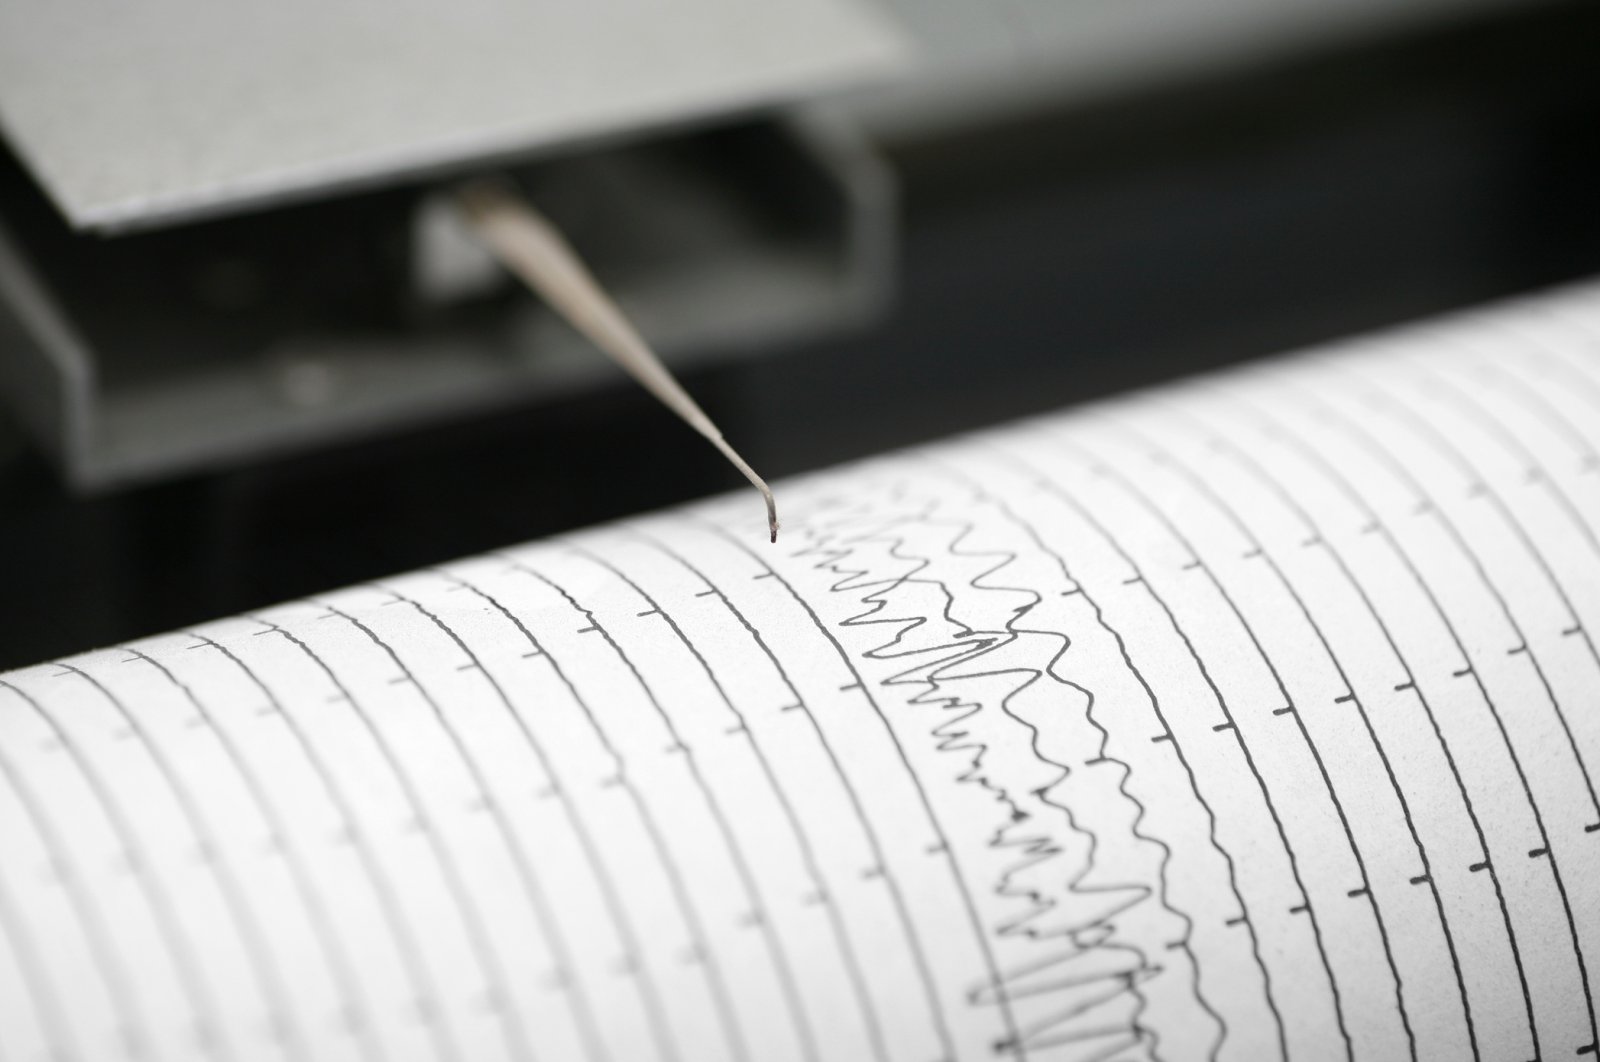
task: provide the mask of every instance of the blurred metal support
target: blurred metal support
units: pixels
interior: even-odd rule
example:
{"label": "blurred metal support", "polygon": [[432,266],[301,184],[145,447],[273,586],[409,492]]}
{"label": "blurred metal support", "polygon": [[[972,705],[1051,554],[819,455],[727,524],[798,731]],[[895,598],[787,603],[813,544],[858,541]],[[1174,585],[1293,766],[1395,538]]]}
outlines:
{"label": "blurred metal support", "polygon": [[[0,394],[79,488],[97,489],[571,393],[606,380],[615,371],[553,315],[483,271],[451,262],[433,186],[387,191],[111,239],[71,232],[43,203],[1,196],[8,231],[0,230]],[[718,128],[539,162],[507,170],[563,228],[641,330],[674,365],[755,353],[867,322],[882,305],[891,286],[895,231],[894,181],[869,144],[838,118],[800,115]]]}

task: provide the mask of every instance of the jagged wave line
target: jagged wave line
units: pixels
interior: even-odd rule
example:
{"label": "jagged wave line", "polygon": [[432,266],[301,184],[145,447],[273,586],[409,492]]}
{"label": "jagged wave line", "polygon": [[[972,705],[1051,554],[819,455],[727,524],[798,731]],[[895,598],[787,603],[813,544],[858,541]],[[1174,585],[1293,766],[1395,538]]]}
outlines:
{"label": "jagged wave line", "polygon": [[[1108,752],[1110,733],[1097,717],[1100,702],[1094,691],[1056,671],[1056,665],[1064,659],[1072,646],[1071,638],[1063,635],[1065,645],[1046,667],[1053,678],[1078,691],[1086,698],[1085,719],[1101,735],[1096,757],[1113,765],[1118,772],[1116,788],[1135,810],[1130,831],[1135,838],[1151,843],[1159,852],[1157,902],[1183,926],[1181,940],[1186,946],[1193,927],[1193,918],[1170,904],[1169,894],[1172,848],[1164,839],[1143,829],[1148,810],[1145,804],[1127,788],[1133,770],[1128,762]],[[998,583],[985,585],[985,580],[1003,569],[1003,564],[974,578],[973,585],[981,589],[993,589],[1032,594],[1035,600],[1017,612],[1007,624],[1008,629],[1019,632],[1056,633],[1020,626],[1021,621],[1044,601],[1042,595],[1027,588]],[[1045,547],[1031,527],[1018,520],[1009,507],[980,489],[975,492],[981,499],[993,505],[1011,522],[1028,533],[1043,552],[1053,559],[1063,578],[1072,586],[1081,589],[1081,584],[1074,578],[1061,557]],[[1109,625],[1098,602],[1086,594],[1085,599],[1098,625],[1112,636],[1130,667],[1120,635]],[[1205,998],[1196,982],[1192,989],[1197,1005],[1217,1022],[1221,1034],[1218,1045],[1226,1038],[1227,1023]],[[1087,864],[1069,885],[1076,891],[1094,865],[1094,848],[1100,840],[1092,831],[1082,831],[1089,837],[1091,848]],[[964,555],[958,548],[959,539],[951,544],[952,553]],[[1065,813],[1072,819],[1070,807]]]}
{"label": "jagged wave line", "polygon": [[[959,777],[983,784],[1007,805],[1011,816],[1027,816],[1004,787],[992,785],[981,774],[981,757],[987,746],[955,744],[968,733],[951,729],[982,709],[981,705],[939,692],[940,681],[1019,675],[1024,679],[1000,702],[1003,713],[1030,732],[1030,747],[1039,760],[1059,768],[1058,780],[1067,776],[1070,768],[1049,758],[1040,750],[1038,729],[1010,709],[1010,700],[1047,676],[1082,692],[1092,702],[1090,691],[1055,674],[1054,666],[1072,645],[1069,638],[1059,632],[1041,629],[977,632],[949,616],[953,599],[944,583],[913,577],[930,562],[897,552],[904,542],[897,539],[889,552],[902,559],[917,562],[912,571],[896,578],[857,583],[850,577],[834,585],[843,588],[883,587],[864,597],[871,607],[843,621],[842,625],[859,626],[874,624],[897,626],[895,639],[866,653],[870,658],[891,659],[937,653],[946,654],[917,664],[884,680],[885,685],[917,684],[928,687],[909,703],[927,705],[943,703],[946,710],[968,710],[934,728],[934,735],[941,738],[940,750],[974,749],[974,767]],[[894,651],[909,631],[928,622],[925,616],[870,618],[889,606],[888,595],[901,586],[914,583],[936,587],[946,601],[941,618],[961,631],[962,642]],[[947,675],[962,665],[1017,641],[1020,634],[1037,634],[1063,643],[1044,668],[1009,668]],[[1041,603],[1042,597],[1034,591],[1018,587],[986,587],[981,581],[1017,560],[1014,553],[961,551],[955,545],[976,531],[970,523],[927,521],[931,525],[959,529],[950,546],[955,555],[997,558],[997,563],[973,579],[974,588],[1012,591],[1035,600],[1014,610],[1013,623]],[[1040,801],[1061,811],[1075,830],[1096,844],[1093,833],[1076,824],[1068,807],[1046,796],[1053,783],[1033,790]],[[1150,895],[1149,887],[1139,884],[1121,887],[1077,887],[1078,892],[1135,890],[1140,894],[1128,906]],[[1024,842],[1006,840],[990,842],[1034,846],[1048,841],[1035,837]],[[1072,886],[1079,886],[1087,868],[1069,881]],[[852,577],[866,573],[827,566]],[[841,550],[810,550],[836,556],[848,552]],[[1002,827],[996,833],[1001,836],[1011,827]]]}
{"label": "jagged wave line", "polygon": [[[1142,1031],[1119,1024],[1060,1031],[1061,1027],[1128,992],[1138,995],[1137,984],[1156,976],[1156,970],[1133,970],[1108,979],[1102,971],[1092,971],[1074,976],[1071,972],[1052,978],[1041,985],[1007,989],[1004,997],[1012,1000],[1052,992],[1058,993],[1118,984],[1122,987],[1101,987],[1100,991],[1078,999],[1043,1017],[1034,1019],[1017,1037],[1015,1042],[996,1043],[997,1050],[1018,1046],[1036,1050],[1110,1039],[1096,1054],[1075,1056],[1079,1062],[1102,1062],[1146,1041]],[[1016,976],[1023,977],[1075,963],[1090,953],[1079,951],[1058,955],[1020,968]],[[979,1002],[996,1003],[1003,997],[997,990]],[[1152,1053],[1158,1046],[1152,1033],[1150,1040]]]}
{"label": "jagged wave line", "polygon": [[[973,650],[983,647],[977,641],[895,652],[907,635],[931,620],[925,616],[871,618],[891,606],[887,596],[906,584],[930,585],[939,589],[945,601],[941,619],[964,634],[976,633],[950,615],[953,600],[947,589],[938,581],[914,578],[916,573],[929,566],[929,560],[890,553],[914,564],[911,570],[895,577],[874,578],[869,570],[844,568],[840,563],[857,551],[851,548],[830,548],[818,544],[799,551],[793,556],[822,556],[813,567],[843,577],[829,587],[832,592],[839,593],[872,589],[873,593],[860,597],[869,606],[866,610],[842,621],[843,626],[889,625],[896,632],[889,642],[868,651],[865,655],[879,660],[950,650],[950,656],[941,658],[935,664],[971,655]],[[1003,787],[990,784],[981,771],[981,758],[987,747],[982,745],[958,746],[948,743],[955,739],[943,733],[947,726],[970,717],[982,708],[973,703],[965,714],[934,729],[934,736],[942,738],[939,747],[944,752],[968,747],[974,750],[973,767],[957,777],[962,781],[980,784],[1008,806],[1008,815],[1021,814],[1021,808]],[[927,683],[911,676],[927,665],[918,665],[887,680],[886,684]],[[854,542],[876,541],[883,527],[869,534],[855,537]],[[885,527],[907,522],[914,518],[901,515],[886,523]],[[948,699],[951,710],[960,706],[955,699]],[[927,703],[918,696],[913,703]]]}
{"label": "jagged wave line", "polygon": [[[1147,1003],[1136,985],[1158,972],[1141,949],[1110,940],[1113,931],[1106,925],[1113,917],[1147,899],[1151,891],[1143,885],[1112,887],[1088,887],[1081,880],[1092,870],[1092,861],[1069,879],[1066,887],[1077,895],[1120,894],[1122,900],[1110,909],[1102,909],[1097,917],[1051,934],[1038,932],[1027,924],[1057,905],[1055,900],[1030,889],[1017,890],[1011,878],[1061,853],[1048,838],[1032,837],[1017,839],[1006,836],[1011,827],[1002,827],[989,842],[994,847],[1020,847],[1027,856],[1007,869],[996,890],[1002,894],[1026,897],[1034,910],[999,929],[1003,935],[1023,931],[1032,939],[1064,935],[1078,946],[1120,953],[1133,959],[1133,968],[1097,976],[1118,986],[1081,1006],[1063,1008],[1018,1037],[1022,1046],[1037,1046],[1040,1035],[1125,992],[1132,993],[1135,1009],[1130,1028],[1121,1031],[1135,1045],[1148,1036],[1154,1046],[1156,1035],[1139,1024]],[[956,675],[956,670],[970,664],[973,659],[1017,640],[1015,633],[944,646],[948,653],[931,663],[923,662],[884,683],[918,682],[929,687],[912,702],[928,704],[943,702],[949,710],[968,708],[962,715],[935,728],[942,749],[973,749],[973,767],[960,777],[979,781],[1000,794],[1013,810],[1012,820],[1022,817],[1010,795],[990,784],[982,772],[983,745],[961,744],[965,731],[950,731],[979,708],[962,703],[960,698],[937,693],[941,681],[1011,674],[1023,679],[1002,702],[1003,713],[1029,729],[1034,754],[1043,762],[1053,762],[1037,748],[1037,730],[1010,710],[1009,700],[1044,677],[1040,669],[1000,669]],[[1070,829],[1089,839],[1091,858],[1099,840],[1081,826],[1068,808],[1047,797],[1052,783],[1034,791],[1040,801],[1061,811]],[[966,551],[969,555],[992,556],[998,559],[985,576],[1013,562],[1014,556]],[[1068,641],[1059,632],[1033,632],[1062,641],[1050,667],[1068,647]],[[1039,603],[1037,594],[1033,602],[1015,611],[1020,616]],[[891,657],[914,654],[879,651],[875,655]],[[963,527],[958,539],[972,533],[971,527]],[[1006,994],[1015,994],[1015,986],[1007,983]]]}
{"label": "jagged wave line", "polygon": [[[997,562],[970,579],[971,587],[1015,593],[1032,600],[1014,610],[1005,632],[971,632],[980,635],[947,648],[954,650],[941,660],[919,664],[884,681],[886,685],[920,683],[931,687],[910,700],[915,704],[945,704],[946,710],[972,709],[934,729],[940,735],[982,708],[938,692],[942,681],[1015,676],[1022,679],[999,703],[1002,713],[1028,730],[1031,750],[1038,760],[1059,768],[1058,781],[1069,773],[1069,767],[1051,759],[1039,747],[1039,729],[1011,710],[1010,701],[1047,677],[1084,694],[1087,711],[1093,709],[1093,692],[1056,674],[1056,666],[1071,648],[1071,639],[1059,631],[1016,627],[1017,622],[1044,602],[1042,595],[1030,588],[988,584],[984,581],[1017,561],[1015,552],[962,550],[959,544],[977,531],[970,522],[933,522],[957,530],[947,547],[953,556],[992,558]],[[1024,895],[1036,905],[1036,910],[1001,929],[1001,933],[1023,931],[1031,940],[1064,935],[1076,945],[1130,953],[1138,958],[1136,966],[1121,976],[1146,980],[1160,969],[1136,946],[1108,943],[1114,930],[1109,924],[1114,917],[1151,898],[1152,890],[1142,883],[1090,887],[1082,882],[1094,868],[1100,838],[1079,823],[1069,807],[1047,796],[1052,784],[1033,790],[1040,802],[1061,811],[1071,829],[1087,839],[1089,847],[1083,866],[1067,880],[1068,891],[1082,896],[1109,895],[1121,897],[1113,907],[1101,910],[1096,918],[1048,934],[1026,926],[1058,903],[1028,888],[1019,892],[1011,887],[1011,878],[1061,853],[1048,838],[1030,837],[1014,840],[1005,836],[1011,827],[1001,827],[990,845],[1020,847],[1030,858],[1010,868],[1001,881],[1000,892],[1011,895]],[[966,670],[976,659],[1019,641],[1022,634],[1034,634],[1061,643],[1044,668],[1004,668],[976,671]],[[981,767],[983,745],[960,745],[942,740],[941,749],[975,748],[974,773]],[[1008,793],[1003,798],[1013,810],[1013,819],[1023,814]],[[1096,725],[1103,738],[1096,754],[1117,763],[1116,758],[1103,756],[1105,731]],[[1133,991],[1139,1005],[1135,1020],[1144,1007],[1143,994]],[[911,654],[891,654],[879,649],[875,654],[887,657]],[[1128,768],[1124,762],[1120,780],[1125,779]],[[1063,1021],[1078,1011],[1057,1017]],[[948,588],[940,587],[948,602]]]}
{"label": "jagged wave line", "polygon": [[[878,660],[931,656],[883,681],[885,685],[920,685],[926,688],[909,703],[941,706],[944,711],[962,713],[942,721],[930,730],[940,751],[970,753],[969,766],[958,775],[958,781],[981,786],[1007,807],[1010,822],[997,828],[987,842],[991,847],[1021,849],[1021,858],[1007,866],[995,888],[998,895],[1024,899],[1034,909],[997,928],[1002,935],[1022,934],[1035,941],[1064,936],[1077,947],[1124,953],[1134,960],[1134,967],[1111,975],[1120,987],[1095,1006],[1126,990],[1134,995],[1133,1042],[1155,1035],[1138,1024],[1147,1003],[1137,985],[1160,971],[1140,947],[1111,940],[1110,919],[1151,897],[1152,889],[1142,883],[1087,887],[1082,880],[1092,871],[1099,838],[1079,824],[1069,808],[1047,794],[1071,769],[1040,750],[1038,729],[1011,710],[1011,700],[1047,677],[1084,693],[1092,709],[1092,693],[1054,673],[1056,665],[1071,647],[1071,640],[1059,631],[1014,628],[1017,621],[1042,603],[1042,595],[1026,588],[986,585],[983,581],[1017,561],[1015,552],[959,550],[960,543],[977,532],[972,522],[934,521],[932,503],[920,514],[901,514],[835,546],[838,534],[819,538],[793,556],[814,558],[814,568],[840,577],[829,587],[835,593],[868,590],[859,597],[867,609],[840,622],[844,626],[886,625],[895,629],[893,638],[865,654]],[[941,690],[944,683],[1002,676],[1020,676],[1020,682],[999,702],[1002,713],[1028,730],[1034,756],[1059,770],[1056,780],[1031,792],[1039,801],[1061,812],[1069,830],[1088,839],[1089,851],[1083,866],[1067,879],[1066,888],[1076,895],[1118,894],[1123,899],[1091,920],[1050,933],[1029,925],[1059,904],[1036,889],[1014,887],[1013,878],[1063,854],[1048,836],[1017,838],[1009,835],[1028,817],[1011,793],[987,774],[982,763],[989,748],[958,727],[983,707]],[[952,617],[954,599],[946,583],[916,576],[931,565],[931,559],[907,554],[905,536],[887,534],[892,527],[914,523],[956,531],[946,548],[955,556],[994,558],[995,563],[968,581],[973,589],[1005,591],[1033,599],[1015,610],[1004,631],[976,631]],[[893,593],[911,583],[934,586],[945,601],[940,613],[961,640],[928,647],[901,648],[907,634],[931,621],[927,615],[887,616]],[[1024,633],[1052,638],[1062,643],[1043,668],[1012,668],[956,673],[977,659],[1016,642]],[[875,577],[870,569],[845,566],[863,543],[887,543],[889,556],[908,562],[909,570],[890,578]],[[1097,754],[1122,765],[1118,788],[1124,793],[1128,765],[1104,754],[1105,730],[1095,723],[1103,738]],[[1083,1012],[1070,1007],[1038,1028],[1047,1031]],[[1130,800],[1141,819],[1146,809],[1130,795]],[[1170,850],[1158,841],[1164,861]],[[1031,1033],[1020,1037],[1028,1042],[1037,1038]]]}
{"label": "jagged wave line", "polygon": [[[914,578],[916,573],[929,565],[927,558],[909,557],[898,551],[904,540],[896,540],[890,552],[899,558],[915,562],[913,570],[898,577],[855,583],[852,577],[868,574],[859,570],[838,569],[836,561],[826,566],[848,575],[835,588],[882,588],[864,597],[870,608],[842,622],[846,625],[886,624],[899,628],[892,642],[868,651],[867,656],[888,659],[940,652],[948,654],[932,661],[920,663],[885,680],[886,685],[919,684],[930,687],[910,701],[922,705],[943,701],[948,709],[969,708],[964,714],[935,728],[935,734],[945,738],[940,747],[951,750],[963,748],[983,749],[983,745],[960,746],[949,743],[967,735],[949,733],[950,728],[981,710],[981,706],[936,692],[939,680],[1001,676],[1013,673],[1027,678],[1002,700],[1002,711],[1030,732],[1032,752],[1041,760],[1059,768],[1063,778],[1068,772],[1067,766],[1048,759],[1038,747],[1038,729],[1010,710],[1009,701],[1045,676],[1070,646],[1070,640],[1059,632],[1044,630],[977,632],[949,615],[953,601],[947,587],[937,581]],[[901,586],[912,583],[935,586],[945,601],[942,618],[962,633],[957,636],[980,635],[957,643],[898,651],[893,651],[911,630],[929,621],[924,616],[869,618],[889,606],[888,595]],[[1044,669],[1017,668],[946,676],[943,672],[1016,641],[1019,633],[1030,633],[1061,640],[1063,644]],[[953,546],[976,530],[970,524],[930,521],[924,523],[960,529],[952,543],[952,553],[964,556],[995,557],[998,562],[973,580],[974,584],[1015,561],[1015,553],[962,551]],[[997,587],[1035,598],[1032,602],[1013,611],[1018,618],[1037,606],[1042,599],[1035,591],[1012,587]],[[1013,814],[1022,812],[1003,788],[989,786],[1002,796]],[[1040,790],[1034,794],[1069,817],[1070,809],[1046,798]],[[846,550],[809,550],[833,556],[848,554]],[[1071,686],[1089,695],[1081,686],[1069,682]],[[1077,830],[1092,839],[1088,830]]]}
{"label": "jagged wave line", "polygon": [[[1119,789],[1140,810],[1135,822],[1134,834],[1159,846],[1162,852],[1160,877],[1163,905],[1185,925],[1181,941],[1187,950],[1195,921],[1182,911],[1168,904],[1171,846],[1157,835],[1144,833],[1137,829],[1146,812],[1145,805],[1126,790],[1126,782],[1132,771],[1125,761],[1116,760],[1124,769]],[[990,494],[963,474],[950,469],[950,474],[967,485],[977,497],[994,505],[1012,522],[1027,531],[1041,549],[1052,557],[1065,579],[1073,585],[1081,588],[1082,584],[1071,574],[1063,558],[1045,545],[1031,525],[1017,516],[1006,502]],[[1158,704],[1156,695],[1135,663],[1122,633],[1106,618],[1100,602],[1092,595],[1084,592],[1084,597],[1092,612],[1096,623],[1112,638],[1127,670],[1136,680],[1153,706]],[[1213,1007],[1200,987],[1197,968],[1192,991],[1200,1007],[1217,1022],[1218,1036],[1211,1046],[1210,1058],[1215,1060],[1232,1032],[1224,1015]],[[1234,868],[1232,856],[1222,847],[1217,834],[1216,817],[1202,798],[1200,802],[1206,813],[1209,842],[1229,866],[1230,879]],[[1109,740],[1109,733],[1091,716],[1090,721]],[[1041,475],[1030,469],[1034,476]]]}

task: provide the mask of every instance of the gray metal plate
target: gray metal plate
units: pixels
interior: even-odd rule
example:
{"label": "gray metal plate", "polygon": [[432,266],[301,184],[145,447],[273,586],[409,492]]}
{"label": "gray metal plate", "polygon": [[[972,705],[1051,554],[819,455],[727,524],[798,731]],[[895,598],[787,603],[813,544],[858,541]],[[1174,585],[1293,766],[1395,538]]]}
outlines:
{"label": "gray metal plate", "polygon": [[8,0],[0,6],[0,127],[75,227],[109,229],[157,224],[335,187],[375,182],[823,92],[896,67],[907,55],[886,15],[854,0],[93,0]]}

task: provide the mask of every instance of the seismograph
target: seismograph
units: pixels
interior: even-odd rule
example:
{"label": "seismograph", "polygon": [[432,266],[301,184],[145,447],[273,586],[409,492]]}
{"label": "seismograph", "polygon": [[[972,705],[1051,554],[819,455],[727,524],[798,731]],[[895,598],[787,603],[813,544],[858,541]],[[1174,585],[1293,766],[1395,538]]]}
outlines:
{"label": "seismograph", "polygon": [[1600,291],[1557,292],[827,471],[784,484],[785,536],[773,549],[738,498],[712,501],[502,551],[0,676],[0,1059],[905,1060],[1583,1059],[1597,1053],[1592,980],[1600,969],[1600,712]]}

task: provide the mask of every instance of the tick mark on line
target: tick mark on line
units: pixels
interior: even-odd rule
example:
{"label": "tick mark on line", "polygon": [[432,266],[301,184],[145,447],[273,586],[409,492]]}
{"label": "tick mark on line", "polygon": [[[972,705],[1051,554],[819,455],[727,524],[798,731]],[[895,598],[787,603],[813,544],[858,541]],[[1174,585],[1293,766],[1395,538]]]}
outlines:
{"label": "tick mark on line", "polygon": [[708,589],[706,590],[697,592],[692,596],[701,597],[712,596],[716,594],[716,589]]}
{"label": "tick mark on line", "polygon": [[687,748],[683,743],[677,742],[665,746],[664,753],[669,754],[674,754],[686,752]]}
{"label": "tick mark on line", "polygon": [[1225,920],[1225,925],[1230,926],[1234,926],[1246,923],[1247,919],[1245,915],[1242,914]]}
{"label": "tick mark on line", "polygon": [[724,732],[729,736],[734,736],[748,732],[748,728],[744,723],[740,723],[726,728]]}
{"label": "tick mark on line", "polygon": [[1302,548],[1310,548],[1322,544],[1323,539],[1319,536],[1311,536],[1301,543]]}
{"label": "tick mark on line", "polygon": [[1528,647],[1525,643],[1508,649],[1507,651],[1507,655],[1516,655],[1520,653],[1524,653],[1528,651]]}
{"label": "tick mark on line", "polygon": [[1549,850],[1545,847],[1540,847],[1529,850],[1528,854],[1529,858],[1538,858],[1548,855]]}
{"label": "tick mark on line", "polygon": [[1181,565],[1181,570],[1191,570],[1199,568],[1201,566],[1201,562],[1197,559]]}
{"label": "tick mark on line", "polygon": [[775,577],[775,573],[770,571],[766,571],[753,576],[752,578],[756,580]]}
{"label": "tick mark on line", "polygon": [[542,651],[535,649],[521,654],[522,658],[531,658],[541,656],[543,655]]}
{"label": "tick mark on line", "polygon": [[1592,1042],[1591,1043],[1578,1047],[1575,1053],[1578,1055],[1596,1054],[1597,1044]]}
{"label": "tick mark on line", "polygon": [[1427,883],[1431,880],[1429,874],[1421,874],[1410,878],[1408,883],[1415,885]]}
{"label": "tick mark on line", "polygon": [[457,666],[456,671],[467,671],[477,669],[481,667],[480,663],[476,661],[471,661]]}
{"label": "tick mark on line", "polygon": [[1231,720],[1226,722],[1214,725],[1211,729],[1215,732],[1221,732],[1226,730],[1235,729],[1235,723]]}
{"label": "tick mark on line", "polygon": [[1306,903],[1303,903],[1289,908],[1289,913],[1293,914],[1304,913],[1308,912],[1310,906]]}
{"label": "tick mark on line", "polygon": [[586,627],[578,629],[575,633],[587,633],[599,631],[598,625],[591,625]]}
{"label": "tick mark on line", "polygon": [[1473,674],[1473,669],[1469,666],[1452,672],[1453,677],[1463,677]]}
{"label": "tick mark on line", "polygon": [[1121,581],[1123,585],[1130,585],[1142,582],[1144,581],[1142,575],[1136,575]]}
{"label": "tick mark on line", "polygon": [[1347,896],[1353,898],[1364,896],[1369,893],[1369,886],[1361,886],[1347,891]]}
{"label": "tick mark on line", "polygon": [[389,680],[389,685],[401,685],[412,681],[411,677],[407,675],[400,675]]}
{"label": "tick mark on line", "polygon": [[1172,740],[1173,736],[1169,731],[1161,734],[1153,736],[1150,741],[1153,743],[1159,743]]}
{"label": "tick mark on line", "polygon": [[863,689],[863,684],[858,681],[852,683],[846,684],[839,687],[841,692],[845,692]]}
{"label": "tick mark on line", "polygon": [[928,846],[924,849],[927,855],[937,855],[942,854],[948,851],[948,845],[942,841]]}
{"label": "tick mark on line", "polygon": [[1273,710],[1272,714],[1276,716],[1280,716],[1293,713],[1295,709],[1291,706],[1278,708]]}
{"label": "tick mark on line", "polygon": [[1165,946],[1167,950],[1179,950],[1187,947],[1187,941],[1181,940],[1169,942]]}
{"label": "tick mark on line", "polygon": [[1560,633],[1564,636],[1571,636],[1579,633],[1583,630],[1581,625],[1575,625],[1569,628],[1565,629]]}
{"label": "tick mark on line", "polygon": [[883,867],[879,866],[873,866],[862,869],[861,876],[862,880],[872,880],[883,876],[884,872]]}
{"label": "tick mark on line", "polygon": [[1600,822],[1589,824],[1584,826],[1584,833],[1591,833],[1600,832]]}
{"label": "tick mark on line", "polygon": [[326,703],[333,704],[351,700],[349,694],[344,692],[338,692],[331,695],[326,698]]}
{"label": "tick mark on line", "polygon": [[1490,866],[1489,861],[1485,860],[1472,864],[1469,867],[1469,872],[1479,872],[1485,870]]}
{"label": "tick mark on line", "polygon": [[792,704],[784,706],[779,709],[780,712],[790,712],[802,710],[804,706],[801,704]]}
{"label": "tick mark on line", "polygon": [[1241,555],[1241,559],[1253,559],[1263,555],[1263,549],[1258,546],[1245,551]]}
{"label": "tick mark on line", "polygon": [[1408,681],[1394,685],[1394,690],[1398,692],[1414,689],[1416,684],[1412,681]]}
{"label": "tick mark on line", "polygon": [[636,616],[641,618],[650,616],[660,614],[660,610],[657,608],[652,608],[636,613]]}
{"label": "tick mark on line", "polygon": [[1334,698],[1334,703],[1345,703],[1353,701],[1355,698],[1353,693],[1349,693],[1344,695]]}
{"label": "tick mark on line", "polygon": [[1061,592],[1060,596],[1064,597],[1068,597],[1084,593],[1082,587],[1075,587],[1075,588]]}

